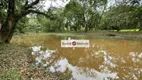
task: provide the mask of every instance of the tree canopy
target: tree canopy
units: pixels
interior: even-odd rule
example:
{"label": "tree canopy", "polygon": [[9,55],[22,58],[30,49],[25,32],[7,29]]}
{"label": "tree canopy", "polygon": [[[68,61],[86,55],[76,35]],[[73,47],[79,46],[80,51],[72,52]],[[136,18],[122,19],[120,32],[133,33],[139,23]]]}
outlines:
{"label": "tree canopy", "polygon": [[16,28],[17,22],[21,19],[27,15],[31,13],[35,13],[43,15],[47,17],[47,18],[51,18],[52,17],[47,14],[45,13],[47,12],[41,12],[41,10],[42,2],[45,0],[1,0],[0,3],[0,16],[1,20],[0,20],[2,27],[1,25],[0,34],[0,43],[2,43],[6,42],[6,43],[10,42],[11,39]]}

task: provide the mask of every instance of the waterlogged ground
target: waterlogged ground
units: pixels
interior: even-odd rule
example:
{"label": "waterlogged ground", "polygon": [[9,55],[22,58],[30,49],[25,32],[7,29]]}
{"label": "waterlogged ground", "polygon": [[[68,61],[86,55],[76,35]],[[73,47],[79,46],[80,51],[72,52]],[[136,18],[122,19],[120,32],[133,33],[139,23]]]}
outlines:
{"label": "waterlogged ground", "polygon": [[47,68],[51,73],[59,72],[67,74],[71,74],[72,76],[71,80],[117,80],[115,79],[122,80],[142,80],[142,41],[121,40],[103,39],[86,38],[82,37],[78,38],[72,38],[71,36],[71,39],[84,40],[90,40],[90,47],[88,48],[62,48],[61,45],[60,41],[66,39],[68,39],[68,37],[62,37],[50,35],[41,35],[39,36],[31,36],[15,37],[13,38],[12,43],[16,43],[21,45],[28,46],[32,50],[31,54],[33,57],[33,65],[42,68]]}

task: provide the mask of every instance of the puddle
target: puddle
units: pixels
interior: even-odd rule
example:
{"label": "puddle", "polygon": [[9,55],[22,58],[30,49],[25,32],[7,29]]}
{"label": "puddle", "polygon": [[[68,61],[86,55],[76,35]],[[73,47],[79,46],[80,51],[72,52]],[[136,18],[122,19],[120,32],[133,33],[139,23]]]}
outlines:
{"label": "puddle", "polygon": [[[116,80],[114,79],[123,80],[142,80],[142,42],[140,41],[120,40],[97,39],[91,38],[72,38],[74,39],[85,40],[89,40],[91,44],[89,48],[62,48],[60,42],[60,41],[64,39],[68,39],[68,37],[62,37],[50,35],[46,35],[42,36],[30,36],[13,38],[11,43],[17,43],[17,44],[26,46],[31,47],[32,51],[31,54],[32,54],[34,59],[35,59],[34,65],[38,67],[48,67],[49,72],[58,72],[65,73],[68,71],[72,74],[72,78],[69,80]],[[72,39],[71,36],[70,39]]]}

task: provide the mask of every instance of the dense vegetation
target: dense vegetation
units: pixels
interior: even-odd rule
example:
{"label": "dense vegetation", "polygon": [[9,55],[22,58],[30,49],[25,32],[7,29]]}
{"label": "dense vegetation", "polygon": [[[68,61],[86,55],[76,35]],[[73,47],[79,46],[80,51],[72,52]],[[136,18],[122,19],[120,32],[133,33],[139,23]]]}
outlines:
{"label": "dense vegetation", "polygon": [[53,20],[47,19],[43,17],[40,17],[39,20],[44,29],[43,30],[47,32],[54,32],[73,31],[82,31],[86,32],[90,30],[115,30],[119,31],[122,29],[139,29],[140,32],[142,27],[141,19],[142,17],[141,15],[142,11],[141,0],[124,0],[122,1],[116,0],[115,4],[111,6],[108,4],[111,3],[107,0],[85,0],[87,1],[81,0],[72,0],[63,8],[49,8],[53,10],[52,11],[51,13],[54,13],[55,19]]}
{"label": "dense vegetation", "polygon": [[[0,25],[1,23],[0,32],[0,43],[9,43],[15,31],[18,32],[23,33],[27,31],[31,32],[35,31],[36,32],[69,32],[67,31],[76,32],[81,32],[79,31],[88,32],[89,30],[93,31],[98,30],[115,30],[119,31],[122,29],[139,29],[140,32],[142,29],[142,17],[141,12],[142,14],[142,9],[141,0],[117,0],[113,1],[115,2],[113,5],[111,0],[70,0],[66,6],[64,7],[55,7],[51,5],[50,6],[47,10],[43,9],[44,5],[44,3],[48,0],[31,0],[33,1],[27,0],[0,0]],[[35,13],[37,14],[35,16],[34,12]],[[53,0],[53,2],[55,1],[57,0]]]}

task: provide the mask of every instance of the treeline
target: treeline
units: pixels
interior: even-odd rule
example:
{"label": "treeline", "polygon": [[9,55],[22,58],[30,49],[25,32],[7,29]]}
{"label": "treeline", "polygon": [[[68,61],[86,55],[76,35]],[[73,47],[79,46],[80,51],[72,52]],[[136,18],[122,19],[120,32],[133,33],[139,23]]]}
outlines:
{"label": "treeline", "polygon": [[[18,26],[23,26],[22,28],[20,27],[17,29],[21,32],[25,32],[21,30],[23,27],[26,28],[25,31],[30,30],[38,32],[40,31],[49,32],[65,32],[71,31],[75,32],[82,31],[86,32],[90,30],[115,30],[119,31],[122,29],[139,29],[140,32],[142,29],[142,7],[141,0],[115,0],[115,2],[112,6],[111,3],[111,2],[107,0],[70,0],[70,1],[65,7],[61,8],[50,7],[48,10],[48,15],[52,16],[54,18],[52,19],[46,18],[45,16],[41,15],[37,15],[36,17],[37,21],[35,25],[35,22],[29,22],[30,26],[26,24],[28,28],[25,27],[25,23],[23,22],[27,21],[27,19],[24,18],[25,21],[21,22],[23,21],[21,20]],[[33,20],[34,19],[29,19],[29,20]]]}

